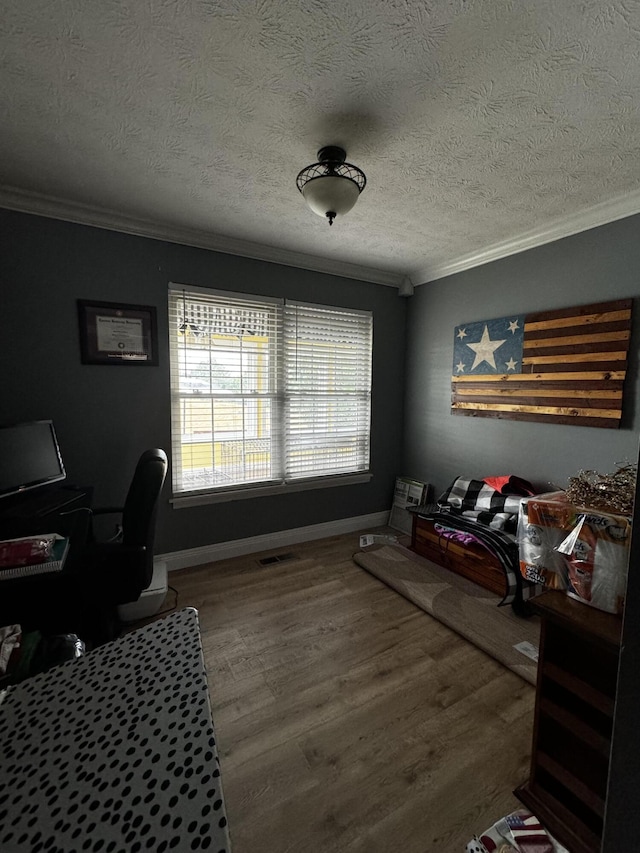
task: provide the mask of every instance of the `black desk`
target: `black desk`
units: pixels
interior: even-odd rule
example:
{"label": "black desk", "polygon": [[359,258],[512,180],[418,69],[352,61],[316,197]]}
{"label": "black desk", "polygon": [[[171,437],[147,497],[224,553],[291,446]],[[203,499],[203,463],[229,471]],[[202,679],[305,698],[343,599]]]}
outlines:
{"label": "black desk", "polygon": [[13,502],[0,510],[0,539],[7,539],[42,534],[57,533],[70,539],[70,545],[63,571],[42,575],[33,575],[7,580],[0,580],[0,625],[20,624],[24,630],[36,629],[48,633],[77,632],[74,623],[78,611],[74,597],[78,576],[82,569],[82,556],[89,532],[92,488],[72,490],[73,501],[60,510],[38,516],[30,515],[27,509],[29,503]]}
{"label": "black desk", "polygon": [[71,536],[76,528],[74,516],[92,507],[92,487],[76,487],[66,486],[51,489],[41,492],[28,492],[0,500],[0,539],[7,539],[53,531],[44,528],[53,522],[62,529],[54,530],[64,536]]}

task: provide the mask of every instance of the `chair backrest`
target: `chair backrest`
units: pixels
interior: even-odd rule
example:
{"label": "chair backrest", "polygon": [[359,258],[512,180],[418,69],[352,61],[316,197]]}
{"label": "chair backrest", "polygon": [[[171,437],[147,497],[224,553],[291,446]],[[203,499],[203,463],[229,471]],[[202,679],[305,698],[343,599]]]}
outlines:
{"label": "chair backrest", "polygon": [[[123,543],[130,546],[145,546],[148,552],[147,557],[151,567],[153,560],[153,547],[158,501],[166,476],[168,464],[166,453],[161,449],[157,448],[144,451],[138,462],[127,495],[122,515]],[[148,583],[152,579],[149,574]]]}

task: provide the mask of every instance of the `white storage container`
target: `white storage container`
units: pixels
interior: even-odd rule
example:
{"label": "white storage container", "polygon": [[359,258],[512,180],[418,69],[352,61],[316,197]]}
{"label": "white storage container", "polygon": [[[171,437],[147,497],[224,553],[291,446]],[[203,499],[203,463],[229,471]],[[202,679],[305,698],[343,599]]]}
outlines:
{"label": "white storage container", "polygon": [[154,562],[154,570],[150,585],[143,591],[137,601],[118,606],[118,615],[122,622],[133,622],[156,614],[161,607],[165,599],[167,591],[167,564],[163,561]]}

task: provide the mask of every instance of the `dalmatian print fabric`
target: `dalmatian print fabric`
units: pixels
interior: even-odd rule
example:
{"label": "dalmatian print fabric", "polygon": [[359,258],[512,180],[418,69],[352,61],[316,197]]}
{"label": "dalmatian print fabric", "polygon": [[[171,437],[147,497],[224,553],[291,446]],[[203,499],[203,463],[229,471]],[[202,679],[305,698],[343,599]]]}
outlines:
{"label": "dalmatian print fabric", "polygon": [[135,631],[80,658],[25,681],[0,695],[0,851],[6,852],[80,853],[84,851],[119,853],[208,850],[217,853],[231,851],[196,610],[187,608]]}

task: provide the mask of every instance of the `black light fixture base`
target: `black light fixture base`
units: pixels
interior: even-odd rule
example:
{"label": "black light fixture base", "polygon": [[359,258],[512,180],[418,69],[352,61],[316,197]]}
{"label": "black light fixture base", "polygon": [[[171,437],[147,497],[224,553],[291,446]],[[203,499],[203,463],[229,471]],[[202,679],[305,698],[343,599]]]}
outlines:
{"label": "black light fixture base", "polygon": [[324,146],[317,152],[318,162],[323,164],[328,163],[341,164],[345,162],[346,156],[346,151],[342,148],[338,146]]}

